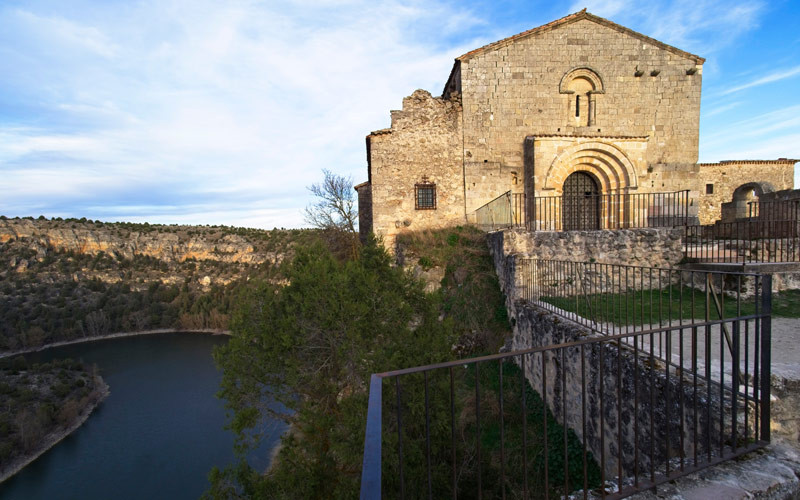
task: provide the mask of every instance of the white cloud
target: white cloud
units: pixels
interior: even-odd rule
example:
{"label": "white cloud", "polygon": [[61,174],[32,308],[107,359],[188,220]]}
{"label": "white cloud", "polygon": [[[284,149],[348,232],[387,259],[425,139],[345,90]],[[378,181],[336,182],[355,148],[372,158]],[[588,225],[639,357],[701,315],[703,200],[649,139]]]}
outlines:
{"label": "white cloud", "polygon": [[777,71],[770,74],[743,84],[738,85],[727,89],[721,92],[721,95],[726,95],[750,88],[767,84],[800,75],[800,66],[795,67],[784,70]]}
{"label": "white cloud", "polygon": [[701,161],[714,161],[730,159],[776,159],[782,157],[798,157],[798,144],[800,144],[800,135],[796,132],[800,127],[800,105],[794,105],[723,125],[710,134],[704,134],[701,139]]}
{"label": "white cloud", "polygon": [[702,112],[702,117],[705,118],[711,117],[728,111],[737,107],[743,103],[740,101],[735,101],[716,107],[710,111],[706,112]]}
{"label": "white cloud", "polygon": [[637,0],[577,0],[571,4],[569,11],[574,12],[585,7],[592,13],[629,27],[659,40],[703,56],[715,51],[729,44],[742,34],[758,26],[759,19],[765,8],[765,2],[749,0],[682,0],[641,2]]}
{"label": "white cloud", "polygon": [[[297,3],[270,5],[246,2],[186,2],[175,0],[128,5],[124,10],[101,9],[82,25],[78,13],[47,14],[0,11],[0,20],[13,32],[24,33],[25,44],[9,49],[0,34],[0,51],[7,49],[14,57],[6,63],[30,74],[24,81],[0,70],[0,90],[21,92],[33,81],[39,82],[28,99],[49,116],[0,116],[0,189],[7,193],[14,185],[15,196],[0,201],[0,212],[18,211],[49,198],[53,213],[67,206],[95,211],[78,215],[98,218],[104,213],[125,218],[118,207],[129,207],[131,217],[148,217],[133,206],[160,218],[171,215],[185,222],[206,222],[208,217],[230,216],[266,227],[287,225],[287,212],[298,213],[308,200],[305,186],[317,181],[324,167],[360,180],[366,177],[364,137],[369,131],[389,126],[389,110],[399,108],[402,98],[420,86],[439,93],[455,57],[469,47],[431,49],[426,40],[456,25],[441,22],[451,10],[445,4],[417,3],[330,2],[313,8]],[[160,212],[153,207],[171,206],[170,196],[185,204],[190,197],[210,198],[196,213]],[[451,17],[472,25],[482,22],[465,10]],[[42,49],[53,44],[60,46],[57,52]],[[290,217],[293,225],[302,223],[298,217]],[[102,196],[112,191],[117,198]]]}
{"label": "white cloud", "polygon": [[110,58],[116,56],[117,48],[102,31],[92,26],[84,26],[78,23],[70,21],[62,17],[41,16],[26,10],[18,9],[12,13],[17,18],[17,22],[31,32],[38,34],[42,41],[50,44],[59,50],[72,49],[78,48],[106,58]]}

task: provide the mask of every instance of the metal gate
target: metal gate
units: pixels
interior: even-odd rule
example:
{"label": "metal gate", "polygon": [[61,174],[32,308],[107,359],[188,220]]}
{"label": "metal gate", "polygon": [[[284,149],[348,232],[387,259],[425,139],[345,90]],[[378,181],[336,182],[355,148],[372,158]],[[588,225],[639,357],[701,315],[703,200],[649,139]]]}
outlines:
{"label": "metal gate", "polygon": [[563,185],[562,214],[562,224],[563,230],[595,230],[600,229],[600,222],[599,218],[600,212],[600,191],[597,182],[593,176],[587,172],[579,171],[568,176]]}

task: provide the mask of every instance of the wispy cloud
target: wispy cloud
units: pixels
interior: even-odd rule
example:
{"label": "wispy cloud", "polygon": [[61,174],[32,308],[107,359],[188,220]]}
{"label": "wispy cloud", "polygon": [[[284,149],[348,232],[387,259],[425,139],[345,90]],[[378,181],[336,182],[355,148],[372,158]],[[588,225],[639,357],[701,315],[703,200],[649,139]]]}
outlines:
{"label": "wispy cloud", "polygon": [[728,45],[744,33],[758,26],[759,20],[765,8],[765,2],[749,0],[680,0],[664,1],[654,0],[645,4],[637,0],[576,0],[571,5],[568,11],[573,12],[584,7],[590,12],[600,16],[612,18],[616,22],[668,43],[702,55],[706,55]]}
{"label": "wispy cloud", "polygon": [[710,111],[706,112],[702,112],[702,116],[706,118],[714,116],[728,111],[737,107],[743,103],[740,101],[735,101],[716,107]]}
{"label": "wispy cloud", "polygon": [[11,195],[0,200],[0,213],[25,215],[32,206],[49,215],[80,215],[125,219],[151,216],[151,222],[175,220],[205,222],[211,217],[235,217],[263,227],[301,225],[300,211],[307,199],[306,186],[317,180],[323,167],[360,180],[366,176],[363,135],[389,124],[389,110],[399,108],[402,97],[421,87],[437,92],[444,84],[454,57],[469,48],[430,44],[445,30],[458,29],[454,20],[476,26],[482,21],[464,8],[451,17],[452,8],[445,3],[333,1],[308,7],[301,2],[260,3],[169,0],[128,4],[122,9],[99,4],[91,16],[67,9],[47,9],[46,15],[32,8],[0,9],[0,95],[13,96],[15,106],[4,108],[0,96],[0,190]]}
{"label": "wispy cloud", "polygon": [[738,85],[727,89],[721,92],[721,95],[726,95],[750,88],[759,86],[793,77],[799,75],[800,75],[800,66],[795,66],[795,67],[784,70],[774,72],[770,74],[743,84]]}
{"label": "wispy cloud", "polygon": [[800,127],[800,104],[767,112],[742,120],[736,120],[721,126],[711,133],[704,135],[703,140],[703,156],[702,161],[715,161],[723,159],[773,159],[781,157],[798,157],[800,152],[797,146],[800,142],[797,131]]}

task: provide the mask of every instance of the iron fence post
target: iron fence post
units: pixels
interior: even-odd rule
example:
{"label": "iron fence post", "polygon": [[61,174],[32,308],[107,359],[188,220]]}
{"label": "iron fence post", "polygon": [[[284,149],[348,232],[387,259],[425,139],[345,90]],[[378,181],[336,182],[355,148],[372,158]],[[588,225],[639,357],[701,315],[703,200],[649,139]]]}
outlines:
{"label": "iron fence post", "polygon": [[771,378],[771,321],[772,299],[772,275],[766,274],[762,276],[761,333],[761,427],[761,439],[765,441],[770,441],[770,400]]}
{"label": "iron fence post", "polygon": [[364,449],[360,495],[360,500],[379,500],[381,496],[381,448],[382,434],[381,430],[382,420],[382,377],[376,374],[371,375]]}

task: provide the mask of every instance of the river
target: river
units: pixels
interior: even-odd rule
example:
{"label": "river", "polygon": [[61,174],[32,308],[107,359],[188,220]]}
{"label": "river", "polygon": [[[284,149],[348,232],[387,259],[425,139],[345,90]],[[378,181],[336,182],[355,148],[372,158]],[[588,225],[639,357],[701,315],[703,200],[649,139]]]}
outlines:
{"label": "river", "polygon": [[[233,434],[223,428],[226,422],[224,403],[215,396],[222,378],[211,357],[213,347],[227,342],[227,337],[202,334],[170,333],[121,338],[64,346],[26,355],[31,361],[39,362],[68,357],[96,364],[111,393],[81,427],[16,475],[0,485],[0,498],[11,500],[62,499],[195,499],[208,488],[207,474],[213,466],[223,467],[234,463]],[[275,422],[264,445],[248,457],[248,462],[261,471],[268,465],[270,453],[286,426]]]}

